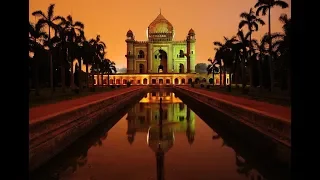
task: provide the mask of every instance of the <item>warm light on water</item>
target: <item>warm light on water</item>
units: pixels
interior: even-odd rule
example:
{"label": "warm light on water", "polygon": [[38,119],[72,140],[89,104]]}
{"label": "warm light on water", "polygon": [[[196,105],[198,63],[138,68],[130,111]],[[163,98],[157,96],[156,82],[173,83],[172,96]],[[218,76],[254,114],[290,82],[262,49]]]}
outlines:
{"label": "warm light on water", "polygon": [[[136,104],[122,117],[116,123],[112,128],[108,127],[108,123],[102,124],[77,142],[64,152],[35,173],[31,179],[39,179],[48,180],[52,179],[71,180],[146,180],[157,179],[157,174],[162,173],[166,180],[239,180],[243,179],[256,180],[264,180],[263,175],[251,164],[247,164],[245,159],[233,149],[213,130],[209,126],[178,98],[172,93],[167,94],[171,99],[164,100],[163,107],[163,128],[160,130],[158,124],[160,116],[159,113],[159,105],[156,100],[157,94],[153,97],[151,92],[140,101],[141,102]],[[159,159],[156,154],[159,149],[158,145],[161,140],[162,149],[165,153],[161,157],[164,162],[159,170]],[[160,141],[158,136],[159,131],[163,132],[163,136]]]}

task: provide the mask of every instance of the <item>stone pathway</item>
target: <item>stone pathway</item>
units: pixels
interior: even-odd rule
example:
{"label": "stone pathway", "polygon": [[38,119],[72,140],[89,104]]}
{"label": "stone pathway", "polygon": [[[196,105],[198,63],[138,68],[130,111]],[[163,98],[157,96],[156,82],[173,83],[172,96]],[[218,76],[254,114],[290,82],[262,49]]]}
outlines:
{"label": "stone pathway", "polygon": [[185,87],[181,86],[180,88],[195,92],[215,98],[218,100],[220,99],[226,101],[228,101],[235,104],[253,109],[255,109],[259,111],[264,112],[267,114],[271,114],[282,118],[290,122],[291,122],[291,108],[283,106],[271,104],[266,102],[257,101],[249,99],[242,97],[234,96],[216,92],[200,89],[193,88],[184,86]]}
{"label": "stone pathway", "polygon": [[116,89],[108,92],[100,93],[78,98],[59,102],[52,104],[48,104],[36,107],[34,107],[29,109],[29,123],[33,121],[42,117],[48,116],[52,114],[55,114],[68,109],[74,108],[81,105],[99,100],[108,97],[122,93],[132,90],[142,88],[141,86],[132,86],[128,88],[126,88]]}

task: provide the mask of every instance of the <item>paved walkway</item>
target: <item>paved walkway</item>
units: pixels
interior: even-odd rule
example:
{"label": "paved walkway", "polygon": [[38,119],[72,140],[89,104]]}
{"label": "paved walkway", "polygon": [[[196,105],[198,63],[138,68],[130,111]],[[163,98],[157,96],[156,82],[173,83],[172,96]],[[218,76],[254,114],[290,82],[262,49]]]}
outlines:
{"label": "paved walkway", "polygon": [[81,105],[99,100],[108,97],[119,94],[119,93],[123,93],[129,90],[137,89],[142,87],[133,86],[132,87],[126,88],[116,89],[108,92],[100,93],[74,99],[59,102],[52,104],[48,104],[36,107],[30,108],[29,111],[29,123],[37,119],[61,112],[62,111],[76,107]]}
{"label": "paved walkway", "polygon": [[181,87],[181,88],[196,92],[212,97],[226,101],[229,101],[235,104],[253,109],[277,116],[291,122],[291,108],[278,105],[271,104],[266,102],[257,101],[241,97],[229,95],[221,93],[205,90],[201,89],[197,89],[189,87]]}

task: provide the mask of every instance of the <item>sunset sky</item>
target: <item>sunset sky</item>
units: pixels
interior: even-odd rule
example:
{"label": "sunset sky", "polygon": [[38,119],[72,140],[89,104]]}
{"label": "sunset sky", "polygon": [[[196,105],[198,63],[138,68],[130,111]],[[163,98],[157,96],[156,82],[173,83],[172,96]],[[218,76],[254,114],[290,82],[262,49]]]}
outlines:
{"label": "sunset sky", "polygon": [[[157,16],[161,8],[162,15],[173,24],[176,33],[175,40],[184,40],[190,28],[195,30],[197,42],[196,45],[196,63],[204,62],[207,63],[207,59],[215,55],[213,41],[223,41],[223,36],[230,37],[236,34],[240,20],[239,14],[244,11],[248,12],[251,6],[252,8],[258,0],[163,0],[159,1],[149,0],[136,0],[132,1],[128,0],[29,0],[30,21],[35,22],[36,18],[30,14],[37,10],[47,11],[48,6],[52,3],[56,4],[55,11],[55,15],[59,15],[64,16],[71,15],[75,21],[81,21],[85,26],[85,34],[88,39],[100,34],[102,40],[107,44],[107,57],[116,62],[118,68],[126,67],[126,60],[125,56],[126,50],[126,45],[125,40],[127,31],[131,29],[135,36],[136,40],[147,40],[146,35],[146,30],[148,26]],[[279,16],[284,12],[291,18],[291,0],[284,0],[289,4],[289,8],[284,10],[278,7],[271,10],[272,20],[272,32],[281,31],[282,24],[278,20]],[[268,27],[267,24],[258,31],[254,33],[253,37],[259,38],[267,32]],[[267,17],[262,17],[267,23]]]}

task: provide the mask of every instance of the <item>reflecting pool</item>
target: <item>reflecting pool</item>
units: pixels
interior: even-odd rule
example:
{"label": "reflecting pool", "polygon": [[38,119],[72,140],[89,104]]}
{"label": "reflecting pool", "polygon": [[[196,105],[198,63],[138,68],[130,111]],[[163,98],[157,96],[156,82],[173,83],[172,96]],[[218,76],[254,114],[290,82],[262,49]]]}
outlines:
{"label": "reflecting pool", "polygon": [[[30,179],[41,180],[59,179],[64,180],[157,180],[227,180],[238,180],[289,179],[287,172],[282,170],[279,172],[272,169],[280,169],[276,163],[267,158],[257,159],[264,154],[257,155],[253,147],[238,140],[236,136],[224,135],[229,133],[216,124],[217,130],[213,130],[215,125],[211,119],[220,118],[212,114],[198,116],[192,109],[196,105],[189,101],[190,107],[172,92],[153,92],[147,94],[138,102],[128,109],[122,110],[113,119],[108,119],[76,142],[45,165],[31,174]],[[160,106],[160,97],[162,101]]]}

